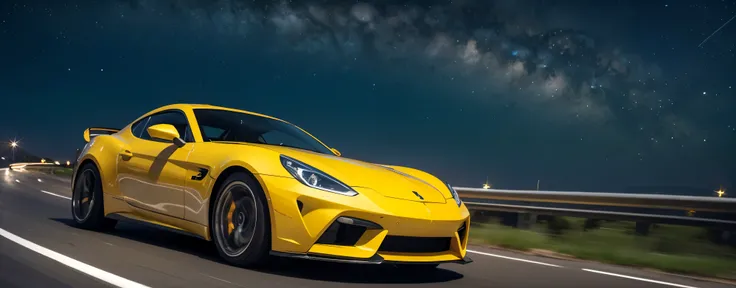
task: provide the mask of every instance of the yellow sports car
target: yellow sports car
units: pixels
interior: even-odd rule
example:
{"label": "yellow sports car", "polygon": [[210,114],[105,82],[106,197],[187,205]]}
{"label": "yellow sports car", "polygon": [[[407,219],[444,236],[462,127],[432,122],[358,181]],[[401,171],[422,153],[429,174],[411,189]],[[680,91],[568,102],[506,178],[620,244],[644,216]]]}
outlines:
{"label": "yellow sports car", "polygon": [[78,155],[72,181],[73,195],[71,203],[73,219],[79,227],[94,230],[112,229],[122,217],[165,227],[213,241],[222,258],[234,265],[252,267],[264,263],[270,255],[354,263],[392,263],[400,267],[430,269],[447,262],[468,263],[466,248],[469,229],[469,212],[452,187],[428,173],[412,168],[374,164],[342,157],[340,153],[293,124],[273,117],[235,109],[199,104],[174,104],[150,111],[122,129],[89,128],[83,133],[87,143]]}

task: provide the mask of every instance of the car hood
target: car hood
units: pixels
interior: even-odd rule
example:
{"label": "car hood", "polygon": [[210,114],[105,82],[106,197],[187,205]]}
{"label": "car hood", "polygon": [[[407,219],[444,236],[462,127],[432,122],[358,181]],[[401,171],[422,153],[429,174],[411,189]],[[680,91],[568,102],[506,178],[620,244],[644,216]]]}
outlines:
{"label": "car hood", "polygon": [[264,145],[265,148],[292,158],[320,170],[352,187],[362,187],[369,188],[387,197],[420,202],[441,203],[446,203],[447,200],[440,189],[447,189],[443,187],[435,187],[424,180],[388,167],[348,158],[285,147]]}

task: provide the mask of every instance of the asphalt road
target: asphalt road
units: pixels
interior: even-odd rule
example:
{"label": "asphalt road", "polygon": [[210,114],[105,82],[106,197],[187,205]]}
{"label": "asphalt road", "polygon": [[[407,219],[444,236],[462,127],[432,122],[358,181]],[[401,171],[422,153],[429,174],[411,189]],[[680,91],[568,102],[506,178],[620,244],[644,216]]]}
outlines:
{"label": "asphalt road", "polygon": [[9,172],[0,168],[0,287],[10,288],[15,287],[194,287],[375,287],[380,285],[422,287],[605,287],[734,287],[729,285],[602,264],[551,259],[476,247],[471,247],[470,255],[475,262],[467,265],[443,264],[433,275],[404,275],[389,267],[351,265],[284,259],[279,259],[269,268],[262,270],[251,270],[229,266],[218,259],[214,246],[203,240],[143,225],[121,222],[113,232],[100,234],[71,227],[69,180],[35,172]]}

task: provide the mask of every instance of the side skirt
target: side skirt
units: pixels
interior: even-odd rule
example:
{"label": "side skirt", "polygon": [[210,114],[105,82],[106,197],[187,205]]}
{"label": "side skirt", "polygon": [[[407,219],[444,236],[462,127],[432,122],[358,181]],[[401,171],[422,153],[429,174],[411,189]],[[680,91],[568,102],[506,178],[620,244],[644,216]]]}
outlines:
{"label": "side skirt", "polygon": [[145,226],[150,228],[159,229],[164,231],[176,233],[182,235],[189,236],[201,239],[207,241],[207,240],[199,235],[183,230],[166,226],[149,221],[141,219],[137,217],[131,215],[127,215],[120,213],[113,213],[108,215],[105,217],[112,219],[133,224]]}

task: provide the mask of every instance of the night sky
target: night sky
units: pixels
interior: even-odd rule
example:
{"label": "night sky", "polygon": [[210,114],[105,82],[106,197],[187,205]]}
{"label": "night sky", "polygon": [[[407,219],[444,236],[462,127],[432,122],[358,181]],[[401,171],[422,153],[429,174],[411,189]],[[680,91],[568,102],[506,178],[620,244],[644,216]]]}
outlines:
{"label": "night sky", "polygon": [[425,169],[456,186],[479,186],[488,178],[495,188],[523,189],[535,187],[538,179],[542,190],[618,191],[634,185],[679,185],[714,189],[736,187],[736,23],[736,19],[702,42],[736,14],[736,1],[559,1],[525,0],[477,1],[267,1],[263,0],[197,1],[140,0],[136,1],[4,1],[0,5],[0,94],[1,104],[0,139],[19,139],[23,148],[39,155],[68,161],[83,143],[82,130],[89,126],[123,127],[138,116],[162,105],[183,102],[228,106],[272,115],[299,125],[350,158]]}

